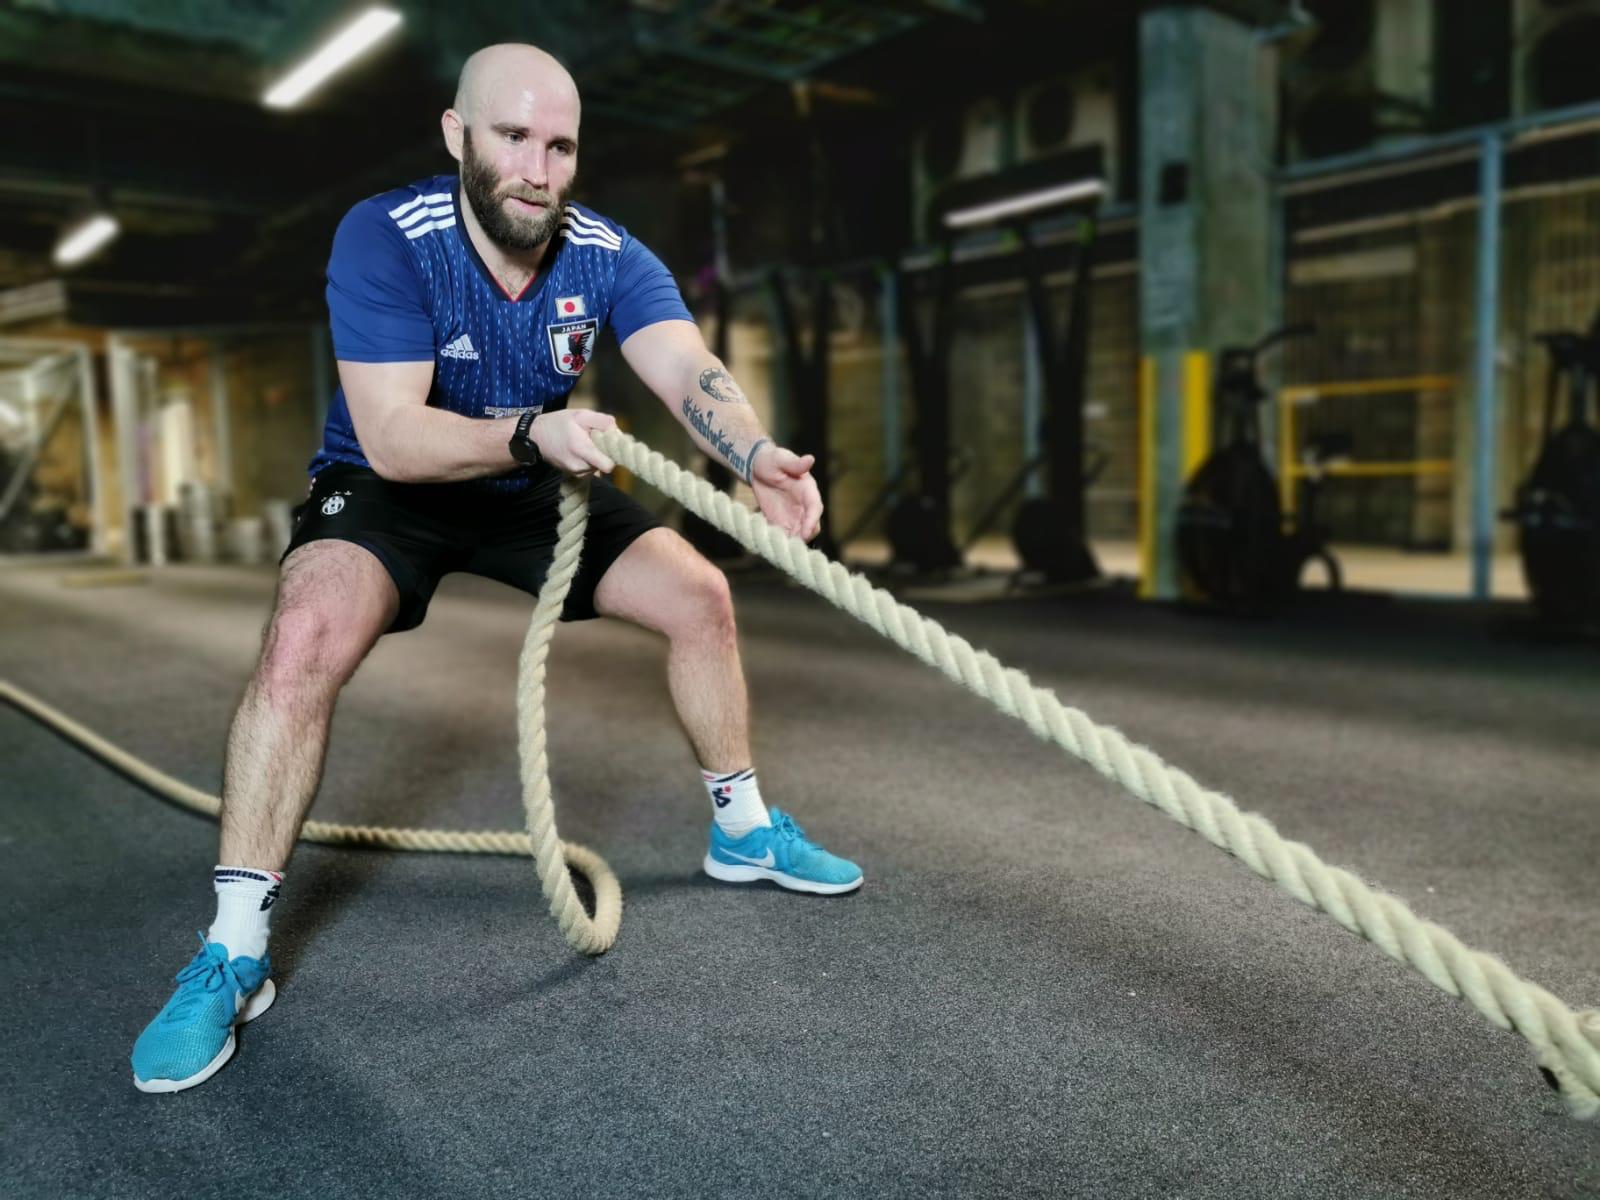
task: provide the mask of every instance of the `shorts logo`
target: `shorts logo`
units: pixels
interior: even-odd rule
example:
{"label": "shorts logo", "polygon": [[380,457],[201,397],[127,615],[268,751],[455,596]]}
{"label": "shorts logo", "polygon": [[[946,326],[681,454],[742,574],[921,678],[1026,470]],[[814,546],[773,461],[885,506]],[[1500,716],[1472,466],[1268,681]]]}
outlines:
{"label": "shorts logo", "polygon": [[598,322],[595,318],[546,326],[554,367],[561,374],[572,376],[580,375],[592,354],[594,341],[598,330]]}
{"label": "shorts logo", "polygon": [[326,498],[320,506],[320,510],[324,516],[333,516],[339,513],[345,507],[345,501],[342,495],[334,494]]}

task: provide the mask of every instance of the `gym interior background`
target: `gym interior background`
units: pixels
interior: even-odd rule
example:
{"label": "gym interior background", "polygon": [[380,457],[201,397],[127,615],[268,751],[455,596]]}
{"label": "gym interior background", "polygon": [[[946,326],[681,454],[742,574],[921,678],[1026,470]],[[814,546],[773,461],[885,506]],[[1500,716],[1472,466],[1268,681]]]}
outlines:
{"label": "gym interior background", "polygon": [[[297,0],[5,0],[0,17],[0,675],[199,787],[216,788],[228,715],[244,684],[336,378],[321,288],[332,228],[360,198],[451,167],[436,126],[465,55],[496,40],[535,41],[569,65],[584,95],[580,200],[625,225],[673,269],[700,325],[779,439],[819,458],[826,552],[1575,1005],[1600,1000],[1600,417],[1600,2],[1581,0],[1262,0],[1110,4],[1055,0],[637,0],[352,4]],[[947,686],[624,473],[620,481],[727,569],[739,604],[764,780],[867,869],[863,894],[831,905],[720,890],[695,876],[703,817],[649,640],[588,626],[557,635],[551,737],[564,832],[611,857],[631,905],[621,944],[597,963],[570,964],[524,864],[303,849],[279,978],[286,1000],[215,1083],[167,1102],[127,1088],[123,1061],[204,886],[210,829],[3,710],[5,906],[9,1064],[7,1195],[119,1195],[243,1185],[325,1193],[644,1195],[1600,1196],[1595,1123],[1572,1120],[1518,1038]],[[317,816],[445,826],[515,826],[514,657],[530,606],[505,588],[454,577],[420,632],[385,640],[346,694]],[[574,397],[748,504],[605,345]],[[372,43],[290,103],[272,89],[358,20]],[[502,699],[478,712],[463,663]]]}

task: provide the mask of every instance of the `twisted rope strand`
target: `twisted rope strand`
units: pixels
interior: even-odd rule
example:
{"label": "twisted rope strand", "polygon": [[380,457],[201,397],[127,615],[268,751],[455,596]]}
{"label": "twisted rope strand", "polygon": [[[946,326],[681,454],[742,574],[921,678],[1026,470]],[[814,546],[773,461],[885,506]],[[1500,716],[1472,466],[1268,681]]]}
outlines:
{"label": "twisted rope strand", "polygon": [[1520,1033],[1535,1048],[1538,1062],[1555,1076],[1570,1111],[1579,1118],[1600,1116],[1600,1010],[1577,1013],[1547,991],[1517,976],[1496,957],[1469,948],[1443,927],[1418,917],[1401,900],[1373,889],[1349,872],[1323,863],[1307,845],[1284,839],[1264,816],[1240,811],[1231,798],[1208,788],[1111,727],[1097,725],[1082,711],[1063,705],[1054,694],[891,596],[621,431],[595,431],[594,442],[615,461],[852,616],[1024,724],[1040,738],[1053,743],[1275,883],[1307,906],[1322,911],[1451,995],[1465,998],[1497,1026]]}
{"label": "twisted rope strand", "polygon": [[[568,477],[563,480],[558,518],[556,550],[536,603],[520,659],[517,692],[519,752],[528,838],[544,894],[561,931],[573,948],[588,955],[600,955],[614,943],[620,928],[622,901],[620,884],[602,858],[583,847],[563,844],[557,835],[546,751],[545,677],[553,631],[579,563],[588,510],[589,484]],[[571,883],[568,866],[585,873],[594,889],[596,909],[592,919],[586,912]]]}
{"label": "twisted rope strand", "polygon": [[[97,734],[39,698],[0,679],[0,699],[31,716],[150,791],[194,812],[216,818],[220,810],[220,799],[167,774]],[[528,835],[515,831],[410,829],[309,821],[302,826],[301,840],[330,845],[424,852],[525,856],[530,854]]]}
{"label": "twisted rope strand", "polygon": [[[1327,914],[1454,997],[1464,997],[1496,1026],[1519,1033],[1535,1048],[1538,1063],[1555,1078],[1570,1112],[1581,1119],[1600,1115],[1600,1011],[1575,1012],[1545,989],[1520,978],[1497,958],[1467,947],[1444,928],[1416,916],[1401,900],[1369,887],[1350,872],[1323,863],[1307,845],[1282,838],[1268,820],[1239,807],[1112,728],[1100,725],[1012,669],[776,527],[649,448],[618,431],[594,431],[594,442],[615,461],[852,616],[1124,788],[1235,857],[1301,902]],[[551,911],[569,942],[583,953],[600,954],[615,941],[621,917],[621,888],[602,858],[585,848],[560,842],[556,832],[545,748],[544,681],[551,634],[578,563],[586,515],[587,486],[568,480],[563,485],[555,558],[538,600],[519,664],[518,729],[527,832],[399,829],[306,822],[304,840],[402,850],[532,855]],[[121,750],[36,698],[0,679],[0,698],[33,715],[146,787],[187,807],[216,816],[218,801]],[[596,892],[596,916],[584,914],[565,867],[586,873]]]}

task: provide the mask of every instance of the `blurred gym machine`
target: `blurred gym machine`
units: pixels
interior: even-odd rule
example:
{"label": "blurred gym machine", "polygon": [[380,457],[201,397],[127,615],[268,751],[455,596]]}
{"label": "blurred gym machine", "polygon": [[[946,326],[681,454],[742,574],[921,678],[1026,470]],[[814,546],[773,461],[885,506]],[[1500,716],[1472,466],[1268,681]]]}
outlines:
{"label": "blurred gym machine", "polygon": [[829,347],[832,323],[832,275],[822,270],[809,272],[811,343],[809,354],[804,344],[800,323],[783,273],[774,269],[768,280],[795,427],[789,444],[816,456],[811,472],[824,504],[820,529],[811,546],[836,559],[839,545],[833,537],[830,491],[834,466],[829,449]]}
{"label": "blurred gym machine", "polygon": [[71,396],[63,396],[43,421],[42,428],[33,439],[14,449],[0,441],[0,554],[30,554],[53,551],[84,549],[88,543],[88,531],[72,522],[64,502],[49,495],[39,487],[34,474],[44,448],[54,435],[71,405]]}
{"label": "blurred gym machine", "polygon": [[[1085,582],[1101,574],[1086,539],[1085,493],[1104,462],[1085,470],[1084,409],[1095,223],[1093,211],[1107,190],[1103,179],[1089,179],[945,212],[946,237],[932,274],[930,330],[926,333],[909,276],[905,281],[901,328],[911,372],[916,417],[915,442],[918,491],[901,496],[890,511],[887,526],[894,565],[928,573],[951,570],[962,563],[962,553],[951,538],[950,490],[951,486],[949,361],[955,281],[953,238],[960,231],[999,226],[1015,238],[1028,301],[1028,315],[1043,366],[1045,409],[1039,432],[1040,452],[1027,462],[975,524],[978,537],[994,524],[1038,471],[1045,470],[1046,495],[1026,499],[1017,510],[1010,532],[1025,576],[1052,584]],[[1045,215],[1079,214],[1067,332],[1057,345],[1040,259],[1029,223]]]}
{"label": "blurred gym machine", "polygon": [[1328,544],[1328,530],[1319,521],[1318,504],[1326,467],[1349,457],[1350,437],[1340,433],[1310,439],[1305,448],[1296,519],[1284,519],[1277,481],[1268,467],[1260,442],[1259,408],[1268,397],[1258,372],[1261,355],[1277,341],[1312,334],[1314,325],[1300,324],[1275,330],[1250,347],[1229,346],[1220,350],[1213,394],[1214,418],[1221,434],[1216,447],[1187,483],[1177,522],[1178,559],[1186,591],[1211,606],[1241,614],[1258,614],[1274,610],[1299,589],[1306,564],[1321,561],[1332,591],[1342,588],[1342,571]]}
{"label": "blurred gym machine", "polygon": [[[932,269],[931,304],[919,299],[912,273],[900,271],[895,283],[901,294],[899,333],[906,351],[913,416],[912,430],[914,489],[899,489],[886,518],[886,533],[891,549],[891,568],[925,574],[947,571],[961,565],[962,558],[950,535],[950,493],[953,482],[950,438],[948,349],[951,337],[954,272],[952,248],[948,240],[940,249],[937,265]],[[919,308],[929,308],[927,332]]]}
{"label": "blurred gym machine", "polygon": [[90,352],[83,346],[46,340],[0,338],[0,557],[101,549],[102,528],[96,520],[96,508],[102,489],[97,441],[95,377]]}
{"label": "blurred gym machine", "polygon": [[[1600,377],[1600,318],[1598,314],[1587,333],[1563,331],[1537,335],[1550,356],[1543,420],[1543,444],[1531,472],[1517,490],[1515,508],[1502,515],[1517,524],[1524,575],[1537,610],[1544,621],[1557,626],[1600,625],[1600,424],[1591,421],[1591,396]],[[1563,383],[1568,393],[1567,421],[1555,427]]]}
{"label": "blurred gym machine", "polygon": [[[861,537],[886,507],[896,503],[906,494],[916,470],[916,460],[914,455],[888,478],[844,533],[837,538],[842,549]],[[948,482],[954,485],[972,464],[971,455],[959,449],[951,451],[948,461]]]}
{"label": "blurred gym machine", "polygon": [[1027,226],[1019,219],[1013,226],[1020,243],[1029,304],[1029,316],[1040,352],[1046,404],[1040,430],[1040,453],[1020,471],[1006,492],[1013,496],[1040,467],[1046,471],[1046,495],[1025,500],[1013,519],[1012,536],[1024,573],[1033,573],[1049,583],[1078,583],[1099,577],[1100,571],[1086,540],[1086,491],[1104,469],[1109,457],[1099,450],[1092,464],[1085,465],[1084,410],[1088,362],[1088,336],[1096,223],[1091,215],[1080,221],[1067,330],[1058,349],[1055,343],[1051,310],[1045,292],[1037,254]]}

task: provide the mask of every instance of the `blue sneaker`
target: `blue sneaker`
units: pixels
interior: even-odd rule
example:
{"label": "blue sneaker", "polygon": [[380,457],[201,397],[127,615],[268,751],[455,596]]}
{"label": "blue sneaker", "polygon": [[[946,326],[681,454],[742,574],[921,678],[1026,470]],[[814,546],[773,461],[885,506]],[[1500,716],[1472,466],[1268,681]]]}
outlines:
{"label": "blue sneaker", "polygon": [[131,1057],[135,1087],[149,1093],[176,1092],[204,1082],[223,1066],[235,1050],[235,1026],[256,1018],[270,1007],[275,997],[268,955],[259,960],[246,957],[228,958],[224,945],[207,942],[201,933],[202,949],[176,977],[178,990],[137,1039]]}
{"label": "blue sneaker", "polygon": [[777,808],[770,809],[771,827],[758,827],[739,839],[731,838],[713,821],[709,848],[702,865],[709,876],[727,882],[773,881],[786,889],[821,894],[837,894],[852,891],[863,883],[863,875],[857,864],[833,855],[808,840],[792,818]]}

